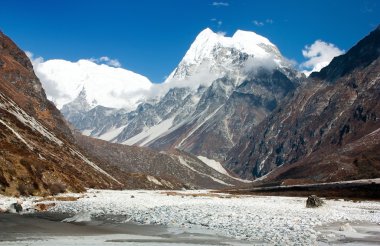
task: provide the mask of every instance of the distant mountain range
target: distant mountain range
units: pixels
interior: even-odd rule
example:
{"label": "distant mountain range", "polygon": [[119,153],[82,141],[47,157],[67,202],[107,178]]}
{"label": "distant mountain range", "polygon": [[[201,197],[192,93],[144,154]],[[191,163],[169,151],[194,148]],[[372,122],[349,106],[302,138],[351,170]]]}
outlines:
{"label": "distant mountain range", "polygon": [[[158,101],[142,103],[133,111],[104,108],[100,106],[70,117],[70,110],[73,104],[66,105],[63,112],[72,123],[85,134],[110,141],[130,145],[146,146],[162,151],[177,149],[199,156],[203,156],[224,163],[225,167],[243,178],[254,179],[276,170],[273,174],[281,172],[276,180],[296,180],[292,182],[321,182],[375,177],[379,177],[378,141],[367,143],[366,136],[377,135],[379,127],[378,89],[379,71],[377,64],[379,49],[379,27],[344,55],[338,57],[318,73],[314,73],[307,79],[293,68],[270,41],[252,32],[237,31],[231,38],[221,36],[207,29],[200,33],[182,60],[164,83],[172,88]],[[361,147],[352,148],[347,152],[346,146],[352,146],[357,141],[362,141]],[[361,155],[356,156],[359,148]],[[307,165],[311,161],[314,165]]]}
{"label": "distant mountain range", "polygon": [[252,32],[238,31],[231,37],[225,37],[206,28],[199,34],[182,60],[161,87],[171,89],[156,101],[147,101],[138,105],[136,110],[116,109],[101,106],[91,107],[84,88],[74,101],[63,106],[62,112],[69,121],[84,134],[112,142],[130,145],[145,146],[162,151],[167,151],[171,149],[179,149],[198,156],[202,156],[219,161],[224,161],[227,153],[250,127],[259,123],[290,93],[294,91],[302,82],[305,78],[299,72],[295,71],[286,59],[282,56],[277,47],[267,39]]}
{"label": "distant mountain range", "polygon": [[[34,73],[32,65],[25,53],[21,50],[4,34],[0,32],[0,161],[0,194],[16,195],[43,195],[54,194],[66,191],[78,192],[88,188],[118,188],[170,189],[189,188],[220,188],[228,186],[243,184],[240,180],[229,175],[223,168],[212,165],[206,159],[204,163],[196,157],[179,151],[166,154],[142,148],[125,146],[79,136],[71,129],[57,108],[47,98],[39,80]],[[109,154],[110,149],[115,151]]]}
{"label": "distant mountain range", "polygon": [[[83,61],[86,73],[76,71],[75,65],[57,60],[61,72],[68,68],[65,78],[70,88],[69,102],[61,105],[61,112],[48,100],[28,58],[8,37],[0,32],[0,147],[0,194],[50,194],[65,190],[80,191],[86,187],[107,188],[147,188],[151,189],[218,188],[243,185],[250,182],[240,178],[277,185],[324,182],[380,177],[380,60],[380,28],[377,28],[345,54],[335,58],[328,66],[308,78],[293,68],[291,64],[269,40],[255,33],[239,30],[230,38],[206,29],[199,34],[179,64],[162,85],[154,85],[143,76],[112,68],[109,72],[119,76],[113,84],[99,79],[92,85],[89,78],[100,68]],[[132,94],[119,83],[126,78],[137,85]],[[52,85],[60,81],[51,81],[58,72],[53,65],[46,76]],[[81,79],[69,74],[74,69]],[[150,97],[141,97],[146,92]]]}

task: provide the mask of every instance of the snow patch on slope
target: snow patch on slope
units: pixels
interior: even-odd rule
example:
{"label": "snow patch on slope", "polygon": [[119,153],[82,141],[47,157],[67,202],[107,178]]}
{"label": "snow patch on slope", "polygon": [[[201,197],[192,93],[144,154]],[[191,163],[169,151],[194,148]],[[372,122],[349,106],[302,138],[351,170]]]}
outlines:
{"label": "snow patch on slope", "polygon": [[209,159],[206,157],[201,156],[197,156],[199,160],[200,160],[207,165],[217,171],[221,173],[229,176],[229,174],[228,173],[220,163],[214,160],[210,159]]}
{"label": "snow patch on slope", "polygon": [[223,174],[228,176],[228,177],[232,178],[241,182],[248,183],[252,183],[252,181],[248,180],[241,179],[231,176],[222,165],[218,162],[212,159],[208,159],[207,157],[199,156],[197,156],[197,158],[210,167],[219,172]]}
{"label": "snow patch on slope", "polygon": [[87,129],[82,131],[82,134],[86,136],[90,136],[93,130],[95,130],[95,128],[91,129]]}
{"label": "snow patch on slope", "polygon": [[197,170],[190,166],[182,156],[178,156],[179,162],[186,167],[195,172],[203,176],[205,176],[209,178],[218,183],[228,186],[234,186],[232,185],[227,183],[221,180],[204,173],[201,172]]}
{"label": "snow patch on slope", "polygon": [[160,186],[162,186],[162,183],[155,178],[155,177],[148,175],[147,178],[148,181]]}
{"label": "snow patch on slope", "polygon": [[172,127],[174,118],[170,118],[166,120],[165,120],[158,124],[149,128],[145,128],[142,132],[123,142],[123,144],[129,145],[133,145],[144,146],[146,145],[157,138],[162,136]]}
{"label": "snow patch on slope", "polygon": [[[126,125],[118,128],[116,128],[114,127],[98,137],[96,137],[102,140],[109,141],[110,141],[117,137],[123,130],[126,126]],[[84,134],[83,131],[82,133]]]}

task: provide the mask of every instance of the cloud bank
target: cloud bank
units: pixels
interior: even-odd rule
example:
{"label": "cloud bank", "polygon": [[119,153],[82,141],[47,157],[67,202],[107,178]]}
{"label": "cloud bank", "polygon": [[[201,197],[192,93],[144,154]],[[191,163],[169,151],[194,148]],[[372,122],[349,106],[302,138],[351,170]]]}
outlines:
{"label": "cloud bank", "polygon": [[77,97],[83,88],[86,90],[88,103],[95,103],[107,107],[133,109],[138,101],[142,100],[153,85],[147,78],[143,76],[119,67],[121,65],[117,60],[106,57],[102,57],[97,59],[82,59],[76,62],[56,59],[44,61],[44,59],[40,57],[35,58],[31,52],[26,52],[32,63],[36,74],[41,82],[49,100],[53,101],[60,110],[63,105],[72,101]]}
{"label": "cloud bank", "polygon": [[308,60],[302,63],[300,66],[301,69],[305,69],[302,72],[309,76],[312,72],[319,71],[324,67],[328,65],[334,57],[338,56],[344,53],[344,50],[341,50],[333,44],[325,42],[321,40],[316,40],[312,45],[306,45],[302,51],[303,56]]}

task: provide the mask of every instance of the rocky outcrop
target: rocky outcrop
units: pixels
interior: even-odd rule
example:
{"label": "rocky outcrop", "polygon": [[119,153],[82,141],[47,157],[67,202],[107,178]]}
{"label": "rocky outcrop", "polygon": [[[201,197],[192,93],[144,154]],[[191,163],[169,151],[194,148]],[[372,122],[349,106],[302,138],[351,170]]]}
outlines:
{"label": "rocky outcrop", "polygon": [[309,208],[313,208],[320,207],[324,204],[323,200],[320,199],[320,198],[315,195],[312,195],[308,197],[306,201],[306,207]]}
{"label": "rocky outcrop", "polygon": [[344,55],[334,58],[330,65],[325,68],[319,73],[313,73],[309,82],[303,85],[261,123],[250,130],[246,137],[242,138],[237,146],[230,151],[225,166],[242,177],[254,179],[266,175],[266,180],[282,182],[292,179],[308,183],[380,177],[380,158],[378,150],[379,146],[380,112],[380,61],[379,57],[380,43],[380,30],[376,29],[351,49]]}

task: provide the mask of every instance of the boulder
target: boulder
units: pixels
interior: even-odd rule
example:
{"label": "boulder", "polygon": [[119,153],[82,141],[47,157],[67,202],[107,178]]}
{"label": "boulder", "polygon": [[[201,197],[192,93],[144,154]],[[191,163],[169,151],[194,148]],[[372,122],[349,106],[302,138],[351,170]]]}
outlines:
{"label": "boulder", "polygon": [[10,205],[10,208],[11,210],[17,212],[15,213],[19,213],[23,211],[23,207],[22,207],[21,203],[17,202],[18,203],[14,203]]}
{"label": "boulder", "polygon": [[324,203],[320,198],[315,195],[312,195],[308,197],[306,203],[306,207],[309,208],[314,208],[322,206]]}

